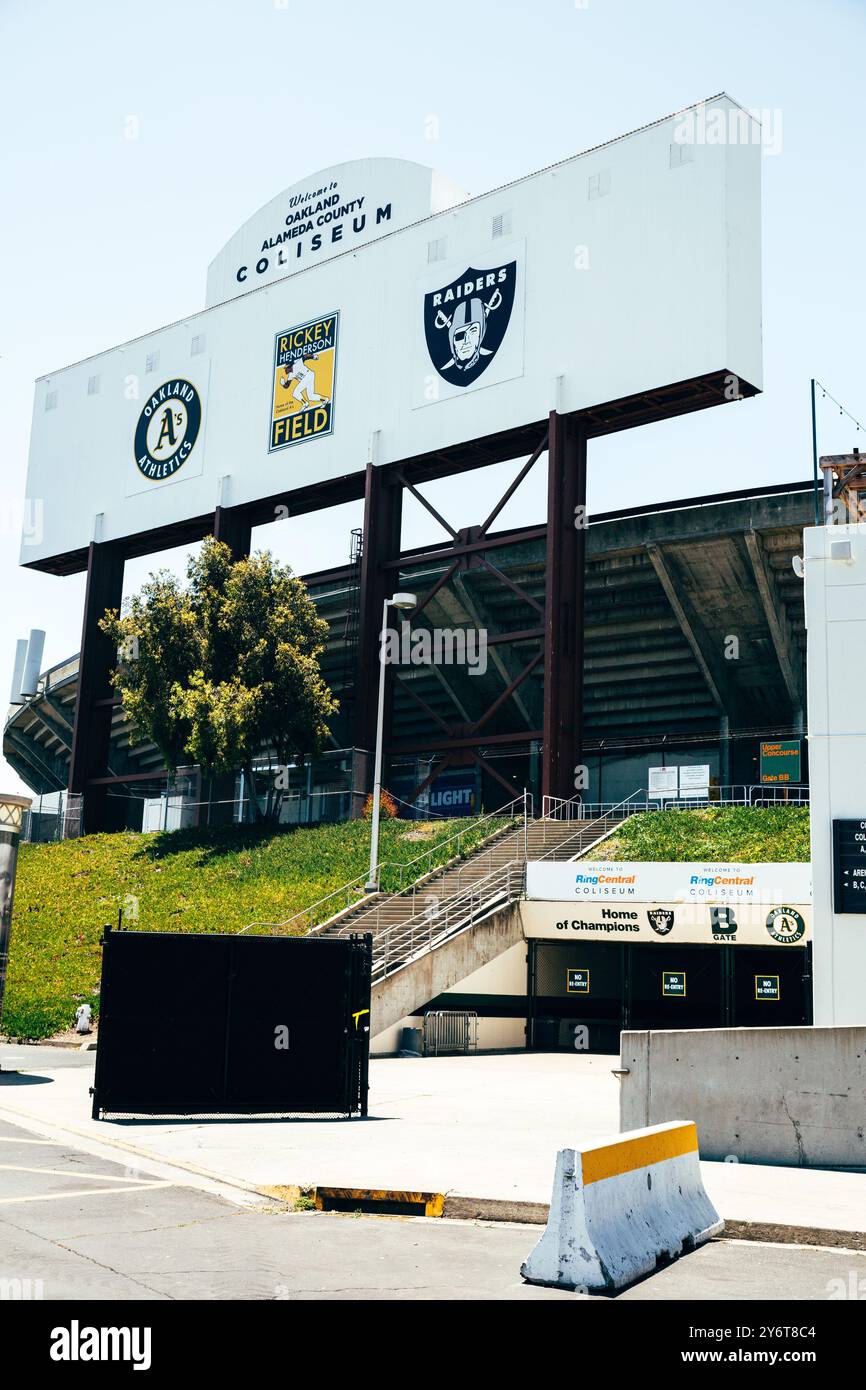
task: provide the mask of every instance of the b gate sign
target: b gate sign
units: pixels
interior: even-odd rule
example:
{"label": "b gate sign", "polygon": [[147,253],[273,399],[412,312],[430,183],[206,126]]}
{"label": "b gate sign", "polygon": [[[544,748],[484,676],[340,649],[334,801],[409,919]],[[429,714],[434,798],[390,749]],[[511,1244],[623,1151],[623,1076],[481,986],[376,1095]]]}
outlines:
{"label": "b gate sign", "polygon": [[362,160],[314,173],[279,194],[244,223],[210,264],[205,310],[39,379],[36,386],[26,498],[44,519],[40,535],[25,535],[21,563],[66,573],[83,567],[90,540],[119,541],[149,533],[153,551],[178,540],[172,528],[201,523],[218,505],[258,504],[264,513],[290,493],[362,475],[366,465],[437,459],[443,450],[544,424],[551,410],[583,414],[589,434],[628,427],[653,396],[654,419],[761,390],[760,215],[760,128],[749,114],[724,95],[475,198],[430,169],[396,159]]}

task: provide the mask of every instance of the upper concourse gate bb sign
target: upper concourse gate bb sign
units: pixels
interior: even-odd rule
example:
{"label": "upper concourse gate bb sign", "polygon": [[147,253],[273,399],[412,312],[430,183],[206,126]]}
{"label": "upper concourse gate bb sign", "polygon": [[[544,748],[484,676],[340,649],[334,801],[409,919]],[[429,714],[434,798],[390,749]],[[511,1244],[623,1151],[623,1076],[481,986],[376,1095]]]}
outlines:
{"label": "upper concourse gate bb sign", "polygon": [[[362,160],[318,172],[280,193],[242,225],[209,266],[205,310],[39,379],[36,386],[27,493],[45,518],[40,536],[25,536],[21,563],[60,571],[81,568],[90,540],[121,541],[147,533],[155,551],[180,528],[224,505],[260,504],[380,465],[442,456],[449,449],[498,436],[500,442],[546,420],[551,410],[583,416],[589,435],[751,394],[761,389],[760,216],[760,131],[752,117],[725,94],[475,198],[428,168],[396,159]],[[716,113],[718,120],[695,121],[697,109]]]}

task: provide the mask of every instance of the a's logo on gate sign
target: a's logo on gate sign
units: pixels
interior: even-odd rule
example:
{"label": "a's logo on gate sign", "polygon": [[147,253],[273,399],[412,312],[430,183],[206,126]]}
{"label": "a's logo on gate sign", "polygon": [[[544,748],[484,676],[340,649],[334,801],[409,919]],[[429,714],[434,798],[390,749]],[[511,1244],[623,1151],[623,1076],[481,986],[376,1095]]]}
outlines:
{"label": "a's logo on gate sign", "polygon": [[134,440],[135,461],[140,472],[150,481],[161,481],[174,475],[184,464],[192,451],[200,430],[202,411],[201,402],[197,389],[185,379],[174,379],[164,383],[153,392],[142,410],[137,423]]}
{"label": "a's logo on gate sign", "polygon": [[766,927],[771,937],[780,944],[789,944],[799,941],[805,933],[806,925],[802,915],[793,908],[785,906],[773,909],[768,916],[766,923]]}
{"label": "a's logo on gate sign", "polygon": [[424,296],[424,329],[430,359],[440,376],[449,384],[466,387],[478,379],[493,360],[504,339],[512,313],[516,287],[517,261],[513,260],[498,267],[482,271],[469,266],[459,278]]}
{"label": "a's logo on gate sign", "polygon": [[297,325],[275,335],[269,453],[302,442],[307,439],[330,434],[333,429],[339,314],[335,313]]}
{"label": "a's logo on gate sign", "polygon": [[671,931],[674,924],[674,910],[659,908],[652,910],[648,910],[647,913],[648,922],[653,931],[660,935],[666,935]]}

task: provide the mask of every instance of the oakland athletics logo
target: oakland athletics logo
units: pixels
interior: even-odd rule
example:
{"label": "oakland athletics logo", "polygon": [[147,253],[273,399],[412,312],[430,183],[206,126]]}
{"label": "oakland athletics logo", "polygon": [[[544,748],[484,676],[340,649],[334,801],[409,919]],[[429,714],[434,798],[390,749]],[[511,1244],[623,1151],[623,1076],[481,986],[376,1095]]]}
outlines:
{"label": "oakland athletics logo", "polygon": [[766,927],[771,937],[781,944],[790,944],[799,941],[806,931],[806,924],[802,916],[795,908],[784,906],[772,910],[768,916],[766,923]]}
{"label": "oakland athletics logo", "polygon": [[186,380],[176,379],[165,382],[154,392],[140,414],[135,433],[135,460],[140,471],[148,480],[159,481],[171,477],[182,467],[194,447],[201,424],[201,402],[196,388]]}
{"label": "oakland athletics logo", "polygon": [[426,342],[431,360],[441,378],[453,385],[469,386],[483,373],[496,354],[505,336],[514,304],[517,270],[517,261],[482,271],[470,267],[456,280],[424,296],[424,323]]}

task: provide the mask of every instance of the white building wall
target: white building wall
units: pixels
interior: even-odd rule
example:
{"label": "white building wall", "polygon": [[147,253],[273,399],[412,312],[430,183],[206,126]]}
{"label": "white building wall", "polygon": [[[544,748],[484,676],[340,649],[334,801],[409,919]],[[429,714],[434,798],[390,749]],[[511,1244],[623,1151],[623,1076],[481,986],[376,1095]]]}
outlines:
{"label": "white building wall", "polygon": [[[866,526],[810,527],[804,534],[808,705],[814,929],[814,1022],[819,1025],[856,1025],[866,1023],[866,915],[837,915],[833,909],[833,871],[832,820],[866,818]],[[830,547],[850,543],[850,559],[834,558]]]}
{"label": "white building wall", "polygon": [[[527,943],[522,940],[447,991],[446,995],[486,994],[519,996],[525,1000],[527,993]],[[526,1046],[526,1015],[519,1017],[485,1017],[478,1020],[478,1051],[519,1048]],[[403,1027],[423,1028],[423,1016],[417,1015],[404,1018],[371,1040],[371,1054],[375,1056],[393,1055],[399,1051]]]}

